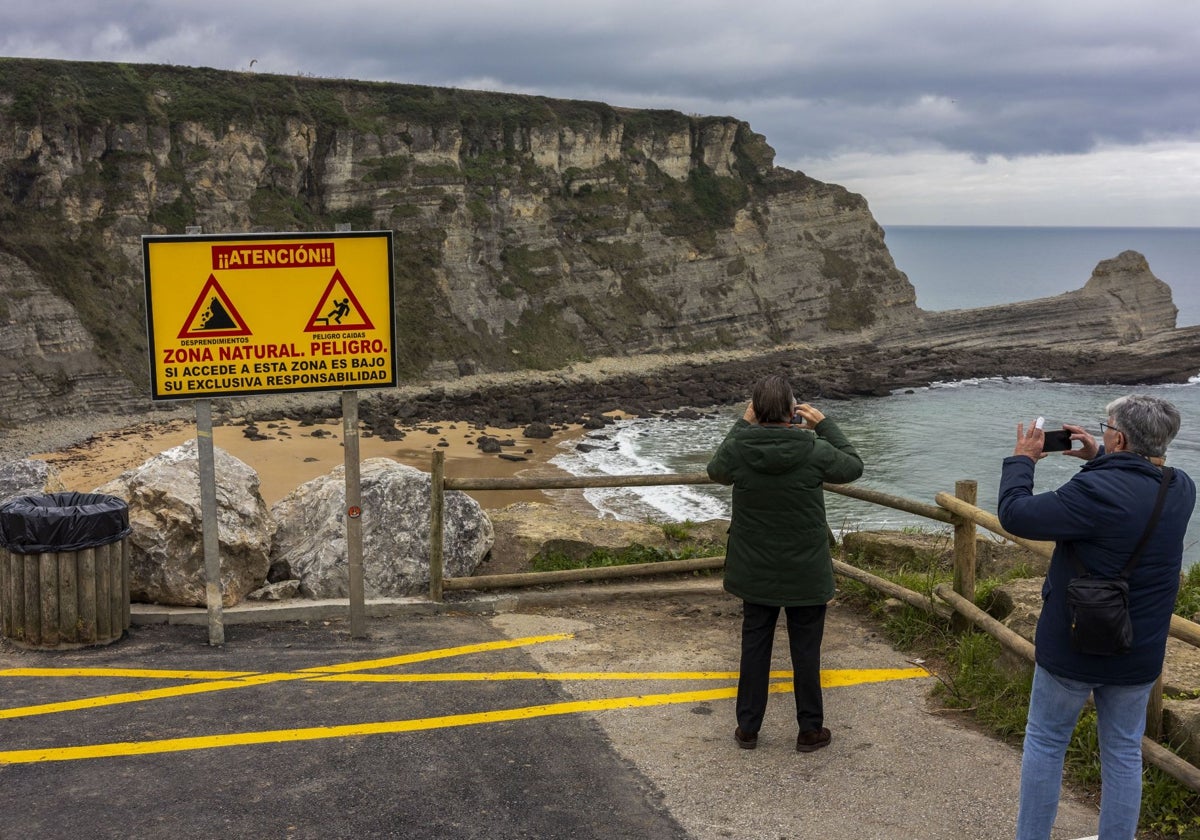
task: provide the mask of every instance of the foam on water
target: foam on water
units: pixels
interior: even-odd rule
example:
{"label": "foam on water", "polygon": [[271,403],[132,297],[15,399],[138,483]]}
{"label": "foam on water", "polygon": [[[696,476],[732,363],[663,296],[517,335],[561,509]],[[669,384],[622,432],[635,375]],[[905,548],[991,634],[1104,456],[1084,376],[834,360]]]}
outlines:
{"label": "foam on water", "polygon": [[[656,474],[703,471],[703,464],[697,465],[697,453],[705,451],[710,440],[714,450],[724,431],[716,420],[674,421],[687,424],[678,428],[682,435],[662,434],[665,421],[639,419],[620,421],[595,437],[587,438],[582,442],[597,448],[587,452],[569,451],[556,456],[551,463],[572,474],[584,476]],[[584,497],[601,513],[615,518],[633,520],[648,518],[669,521],[702,521],[729,516],[729,490],[707,486],[671,485],[659,487],[629,488],[595,488],[584,491]]]}

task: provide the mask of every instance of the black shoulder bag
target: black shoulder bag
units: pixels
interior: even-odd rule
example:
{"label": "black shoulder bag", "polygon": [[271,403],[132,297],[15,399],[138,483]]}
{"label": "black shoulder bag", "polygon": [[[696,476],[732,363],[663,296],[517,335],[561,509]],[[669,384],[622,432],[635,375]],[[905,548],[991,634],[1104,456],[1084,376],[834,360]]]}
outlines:
{"label": "black shoulder bag", "polygon": [[1144,532],[1118,579],[1093,578],[1079,559],[1073,543],[1066,544],[1066,551],[1080,576],[1069,581],[1066,594],[1070,620],[1070,639],[1073,650],[1078,653],[1099,656],[1110,656],[1128,653],[1132,646],[1133,636],[1129,610],[1129,578],[1140,558],[1142,552],[1160,517],[1167,489],[1173,477],[1173,468],[1164,467],[1161,483],[1152,514]]}

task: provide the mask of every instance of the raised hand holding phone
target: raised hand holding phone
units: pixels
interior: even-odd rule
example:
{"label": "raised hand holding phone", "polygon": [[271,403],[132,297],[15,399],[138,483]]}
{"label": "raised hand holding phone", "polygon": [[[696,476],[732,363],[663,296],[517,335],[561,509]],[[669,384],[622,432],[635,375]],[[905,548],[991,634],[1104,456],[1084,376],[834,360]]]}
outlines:
{"label": "raised hand holding phone", "polygon": [[1042,450],[1044,452],[1065,452],[1071,450],[1073,444],[1072,431],[1065,429],[1046,431],[1044,435]]}
{"label": "raised hand holding phone", "polygon": [[821,421],[825,419],[825,415],[818,409],[807,403],[799,403],[794,407],[792,421],[794,425],[800,425],[808,429],[814,429]]}

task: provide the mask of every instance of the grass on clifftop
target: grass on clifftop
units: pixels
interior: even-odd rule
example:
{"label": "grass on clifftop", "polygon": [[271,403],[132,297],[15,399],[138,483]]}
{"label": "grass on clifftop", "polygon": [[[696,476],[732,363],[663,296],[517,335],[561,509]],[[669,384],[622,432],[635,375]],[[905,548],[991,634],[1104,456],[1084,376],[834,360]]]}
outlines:
{"label": "grass on clifftop", "polygon": [[[881,622],[884,633],[897,648],[923,658],[925,666],[940,680],[933,696],[939,714],[968,716],[992,734],[1020,748],[1023,739],[1032,678],[1032,666],[1005,652],[999,642],[981,630],[955,634],[949,621],[906,604],[897,607],[882,594],[856,581],[838,578],[841,602],[868,611]],[[1200,796],[1155,767],[1145,765],[1139,837],[1200,840]],[[1068,749],[1065,765],[1065,780],[1099,801],[1100,766],[1094,707],[1089,706],[1081,716]],[[845,557],[845,562],[928,596],[939,583],[952,582],[952,570],[932,552],[898,568],[874,566],[854,557]],[[1191,568],[1184,578],[1175,612],[1189,618],[1200,610],[1200,566]],[[1002,582],[1029,574],[1018,571],[1005,577],[978,580],[976,604],[985,609],[993,589]]]}

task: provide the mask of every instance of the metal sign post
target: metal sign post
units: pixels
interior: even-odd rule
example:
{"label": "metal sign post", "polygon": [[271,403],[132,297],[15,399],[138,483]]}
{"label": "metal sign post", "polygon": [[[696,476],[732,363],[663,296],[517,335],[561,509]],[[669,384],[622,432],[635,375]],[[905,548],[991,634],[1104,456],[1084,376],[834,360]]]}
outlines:
{"label": "metal sign post", "polygon": [[361,507],[360,455],[358,421],[358,394],[354,391],[342,392],[343,431],[344,441],[347,550],[349,581],[349,597],[350,631],[352,639],[366,637]]}
{"label": "metal sign post", "polygon": [[[215,464],[211,400],[206,399],[195,400],[197,435],[197,449],[201,503],[202,541],[206,584],[205,588],[210,646],[224,645],[223,608],[223,592],[220,576],[219,534],[217,516]],[[202,234],[202,226],[187,226],[186,235],[197,236]]]}
{"label": "metal sign post", "polygon": [[223,588],[221,584],[217,501],[211,401],[207,399],[195,400],[200,485],[203,547],[206,588],[205,586],[210,646],[224,645],[223,608]]}

